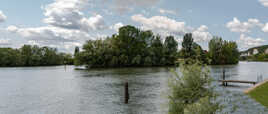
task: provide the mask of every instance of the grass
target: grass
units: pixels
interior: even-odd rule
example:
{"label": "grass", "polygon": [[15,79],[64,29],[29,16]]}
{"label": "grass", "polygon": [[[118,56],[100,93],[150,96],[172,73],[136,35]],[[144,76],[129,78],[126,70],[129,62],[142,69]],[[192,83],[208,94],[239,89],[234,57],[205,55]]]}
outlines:
{"label": "grass", "polygon": [[265,83],[259,86],[253,90],[248,93],[249,96],[253,98],[260,103],[268,108],[268,82]]}

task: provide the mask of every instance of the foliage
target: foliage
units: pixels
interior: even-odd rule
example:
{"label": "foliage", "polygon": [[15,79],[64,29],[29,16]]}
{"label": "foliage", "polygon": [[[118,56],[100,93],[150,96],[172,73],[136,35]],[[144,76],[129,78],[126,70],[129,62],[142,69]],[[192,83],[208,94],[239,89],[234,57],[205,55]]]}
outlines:
{"label": "foliage", "polygon": [[253,61],[268,61],[268,54],[263,53],[259,53],[251,56],[244,56],[240,57],[240,60],[244,60]]}
{"label": "foliage", "polygon": [[183,58],[186,58],[193,57],[194,53],[193,47],[194,41],[191,33],[188,33],[185,35],[184,36],[182,44],[182,51],[181,49],[182,53]]}
{"label": "foliage", "polygon": [[222,108],[216,100],[217,95],[214,89],[211,85],[212,78],[211,80],[210,74],[206,67],[203,68],[200,62],[195,61],[194,64],[181,64],[179,68],[180,73],[173,71],[175,70],[172,71],[174,75],[169,79],[169,97],[168,95],[169,101],[169,114],[213,114],[220,110]]}
{"label": "foliage", "polygon": [[218,37],[213,37],[213,38],[209,43],[209,56],[212,61],[211,60],[211,64],[215,65],[226,64],[237,64],[239,60],[239,54],[238,47],[236,43],[236,42],[222,40],[222,38]]}
{"label": "foliage", "polygon": [[74,55],[78,54],[80,51],[79,47],[75,47]]}
{"label": "foliage", "polygon": [[20,48],[21,49],[4,48],[0,48],[0,57],[1,55],[0,62],[0,67],[6,67],[25,66],[43,66],[56,65],[69,64],[73,64],[73,62],[72,55],[68,54],[60,53],[57,52],[57,49],[53,48],[45,47],[32,46],[28,45],[25,45]]}
{"label": "foliage", "polygon": [[183,40],[182,44],[182,48],[178,53],[178,43],[173,36],[167,36],[163,42],[159,35],[155,35],[150,31],[144,31],[129,25],[120,28],[118,33],[104,39],[92,40],[87,41],[83,46],[83,51],[79,51],[79,47],[75,52],[75,65],[84,65],[87,67],[118,67],[141,66],[153,66],[174,65],[178,59],[186,61],[193,59],[198,60],[205,64],[234,64],[238,63],[239,52],[238,51],[236,42],[223,41],[221,38],[215,37],[210,41],[209,46],[209,53],[201,48],[202,47],[195,42],[193,37],[191,33],[185,34]]}
{"label": "foliage", "polygon": [[188,60],[192,60],[192,59],[201,61],[202,62],[207,64],[209,62],[206,52],[203,50],[201,46],[194,42],[193,38],[191,33],[188,33],[184,36],[182,44],[182,48],[179,55],[180,55],[181,59],[182,57],[184,61],[188,62]]}
{"label": "foliage", "polygon": [[83,46],[83,51],[79,52],[75,57],[75,65],[85,65],[88,67],[118,67],[139,66],[155,66],[170,65],[174,65],[175,60],[176,60],[178,44],[175,40],[173,36],[168,36],[163,44],[159,35],[155,36],[151,31],[144,31],[129,25],[120,28],[118,33],[104,39],[92,40],[87,41]]}

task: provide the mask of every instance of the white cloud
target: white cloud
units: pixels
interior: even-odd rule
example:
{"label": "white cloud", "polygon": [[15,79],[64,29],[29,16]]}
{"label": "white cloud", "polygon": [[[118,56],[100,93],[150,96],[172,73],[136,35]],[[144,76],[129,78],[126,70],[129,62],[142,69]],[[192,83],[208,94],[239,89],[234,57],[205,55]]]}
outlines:
{"label": "white cloud", "polygon": [[77,47],[82,47],[82,43],[78,42],[69,42],[54,44],[48,44],[44,45],[44,44],[37,42],[39,41],[31,40],[30,40],[25,44],[29,45],[33,45],[44,46],[48,46],[53,48],[57,48],[59,50],[66,52],[73,53],[73,51],[77,45]]}
{"label": "white cloud", "polygon": [[246,34],[242,34],[241,33],[240,38],[237,42],[241,47],[242,48],[246,48],[244,49],[249,48],[253,47],[258,46],[265,42],[266,41],[260,38],[254,38],[244,35]]}
{"label": "white cloud", "polygon": [[89,0],[54,0],[56,1],[52,3],[46,6],[45,5],[44,11],[45,9],[44,15],[47,17],[42,21],[45,23],[55,26],[68,29],[78,29],[86,31],[95,30],[105,29],[105,24],[104,20],[102,16],[97,14],[94,16],[89,18],[85,17],[82,11],[85,7],[89,6],[89,5],[91,1]]}
{"label": "white cloud", "polygon": [[176,12],[171,10],[161,9],[159,9],[159,13],[164,14],[169,14],[176,15]]}
{"label": "white cloud", "polygon": [[77,30],[66,29],[52,26],[48,26],[32,28],[19,28],[15,26],[10,26],[6,29],[10,32],[16,33],[17,34],[25,38],[30,41],[35,41],[36,43],[43,44],[50,44],[61,43],[79,41],[84,41],[91,38],[90,35],[85,32]]}
{"label": "white cloud", "polygon": [[85,16],[82,11],[91,4],[91,0],[54,0],[54,2],[43,7],[44,11],[44,15],[46,16],[43,20],[44,23],[49,25],[37,27],[26,27],[28,28],[13,26],[9,26],[5,29],[12,33],[19,35],[23,38],[25,38],[28,44],[32,44],[44,46],[49,46],[56,47],[59,49],[64,51],[72,48],[75,46],[80,46],[87,40],[92,39],[96,39],[92,37],[98,33],[99,30],[109,29],[106,25],[104,19],[101,15],[96,14],[90,17]]}
{"label": "white cloud", "polygon": [[124,24],[120,22],[115,24],[111,26],[110,25],[110,29],[111,29],[118,32],[120,30],[118,29],[124,26]]}
{"label": "white cloud", "polygon": [[69,43],[64,43],[64,46],[62,47],[57,47],[60,49],[68,51],[70,50],[74,50],[75,47],[82,47],[82,43],[76,42],[67,42]]}
{"label": "white cloud", "polygon": [[268,7],[268,0],[259,0],[259,1],[263,6]]}
{"label": "white cloud", "polygon": [[102,30],[106,28],[105,21],[104,23],[104,18],[100,15],[96,14],[96,15],[88,18],[83,14],[82,10],[91,4],[92,0],[54,0],[54,2],[45,6],[43,9],[44,9],[44,15],[47,17],[42,21],[47,24],[49,25],[47,26],[38,27],[32,28],[18,28],[15,26],[9,26],[7,29],[12,32],[12,31],[15,32],[24,37],[30,39],[41,40],[38,42],[49,42],[53,41],[64,42],[83,41],[92,37],[88,34],[89,31],[93,31]]}
{"label": "white cloud", "polygon": [[178,42],[180,42],[182,41],[182,37],[185,33],[192,32],[194,40],[195,41],[201,43],[208,42],[212,37],[212,36],[208,31],[208,27],[204,25],[203,25],[196,29],[189,26],[186,26],[185,22],[179,22],[173,19],[163,16],[154,16],[150,18],[147,18],[142,15],[138,14],[139,15],[134,15],[132,16],[132,20],[141,24],[141,28],[147,30],[151,30],[156,33],[164,36],[173,35],[179,39]]}
{"label": "white cloud", "polygon": [[87,4],[87,1],[89,0],[54,0],[54,2],[50,4],[45,6],[44,9],[45,10],[44,15],[47,17],[42,21],[45,23],[66,28],[79,28],[79,22],[83,17],[83,13],[79,10],[82,10],[85,5],[83,4]]}
{"label": "white cloud", "polygon": [[266,23],[264,27],[262,29],[263,32],[268,32],[268,23]]}
{"label": "white cloud", "polygon": [[209,41],[212,37],[212,36],[208,31],[208,27],[204,25],[201,25],[200,27],[195,30],[194,30],[192,34],[193,34],[194,41],[197,42],[209,42]]}
{"label": "white cloud", "polygon": [[0,46],[4,46],[11,45],[10,40],[11,39],[0,39]]}
{"label": "white cloud", "polygon": [[2,11],[0,11],[0,23],[5,21],[7,19],[7,15],[6,17]]}
{"label": "white cloud", "polygon": [[105,29],[106,27],[103,17],[101,15],[97,15],[93,17],[88,18],[90,19],[83,18],[81,21],[82,30],[90,31],[91,30],[98,30]]}
{"label": "white cloud", "polygon": [[12,32],[17,32],[18,30],[18,28],[16,26],[12,25],[7,27],[7,31]]}
{"label": "white cloud", "polygon": [[161,16],[154,16],[150,18],[147,18],[140,14],[136,14],[138,15],[133,15],[131,18],[132,20],[141,24],[143,29],[147,29],[152,30],[157,33],[166,34],[171,34],[182,35],[186,33],[187,31],[187,27],[185,26],[185,22],[179,22],[173,19],[167,18],[169,17]]}
{"label": "white cloud", "polygon": [[68,29],[52,26],[47,26],[31,28],[21,28],[14,26],[10,26],[6,29],[10,32],[17,34],[26,39],[27,42],[25,44],[53,47],[65,52],[71,52],[74,50],[75,46],[77,46],[81,47],[84,42],[89,39],[94,40],[94,38],[86,32],[78,30]]}
{"label": "white cloud", "polygon": [[258,19],[248,19],[248,21],[246,22],[242,22],[235,17],[234,19],[233,17],[233,20],[227,23],[226,26],[229,30],[230,28],[230,31],[234,32],[245,33],[250,32],[251,29],[255,27],[262,27],[263,25],[264,24],[260,23]]}
{"label": "white cloud", "polygon": [[40,45],[38,46],[42,45],[35,40],[30,40],[26,43],[29,45]]}

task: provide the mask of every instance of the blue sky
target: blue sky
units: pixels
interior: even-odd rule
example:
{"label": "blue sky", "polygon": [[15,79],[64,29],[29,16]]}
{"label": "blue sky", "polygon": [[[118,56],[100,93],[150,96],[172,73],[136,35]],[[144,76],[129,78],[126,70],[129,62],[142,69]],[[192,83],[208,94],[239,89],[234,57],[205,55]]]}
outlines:
{"label": "blue sky", "polygon": [[118,28],[124,25],[134,25],[145,30],[150,29],[156,34],[160,34],[164,36],[170,35],[174,35],[179,43],[181,42],[183,34],[190,32],[194,33],[194,39],[206,49],[208,41],[214,36],[220,36],[226,40],[236,41],[239,45],[239,49],[243,50],[255,46],[266,44],[268,43],[268,23],[268,16],[266,12],[268,12],[268,0],[204,0],[200,1],[194,0],[22,0],[0,0],[0,47],[19,47],[26,44],[55,47],[62,51],[71,52],[75,46],[80,46],[87,40],[92,39],[103,38],[112,34],[116,33]]}

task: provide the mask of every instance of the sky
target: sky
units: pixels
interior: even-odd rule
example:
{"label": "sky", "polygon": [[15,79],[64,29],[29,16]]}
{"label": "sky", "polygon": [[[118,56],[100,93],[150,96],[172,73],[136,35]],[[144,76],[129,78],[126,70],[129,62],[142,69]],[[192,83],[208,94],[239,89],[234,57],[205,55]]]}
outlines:
{"label": "sky", "polygon": [[210,39],[214,36],[222,37],[225,40],[237,42],[240,50],[245,50],[251,47],[268,44],[268,0],[181,0],[0,0],[0,47],[9,47],[18,48],[25,44],[54,47],[63,52],[73,52],[75,46],[83,47],[84,41],[104,38],[116,34],[119,28],[125,25],[132,25],[144,30],[151,30],[156,34],[161,34],[164,41],[165,36],[171,35],[175,36],[176,40],[181,44],[183,35],[190,32],[193,33],[194,41],[201,45],[204,49],[208,49],[207,45]]}

